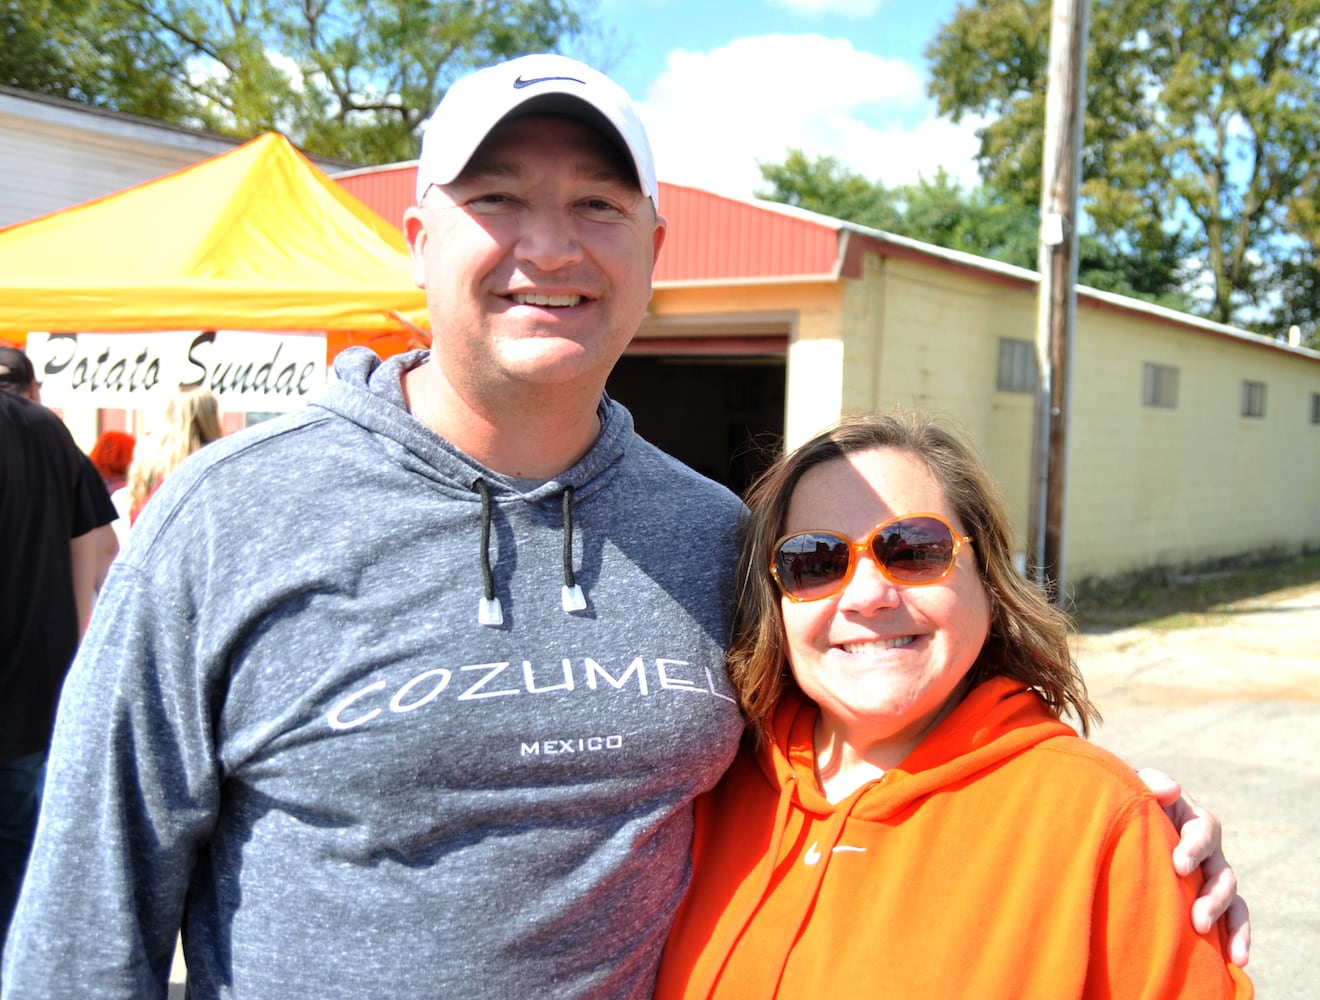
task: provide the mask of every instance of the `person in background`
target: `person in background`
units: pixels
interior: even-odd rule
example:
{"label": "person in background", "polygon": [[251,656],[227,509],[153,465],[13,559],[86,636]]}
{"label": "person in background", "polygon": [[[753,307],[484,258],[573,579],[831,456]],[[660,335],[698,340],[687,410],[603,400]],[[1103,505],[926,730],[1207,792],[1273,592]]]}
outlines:
{"label": "person in background", "polygon": [[104,557],[104,532],[113,511],[100,478],[57,415],[40,404],[35,374],[27,355],[15,348],[0,345],[0,538],[4,538],[4,554],[0,561],[0,947],[4,941],[30,850],[41,796],[46,757],[60,688],[82,633]]}
{"label": "person in background", "polygon": [[[693,798],[714,786],[736,752],[744,724],[724,669],[741,501],[639,438],[627,410],[604,393],[607,376],[643,321],[666,228],[650,149],[634,106],[618,84],[573,59],[536,54],[475,72],[452,85],[427,128],[404,230],[428,305],[433,347],[383,360],[363,348],[344,352],[320,401],[209,445],[166,479],[113,572],[60,707],[46,808],[4,963],[4,1000],[162,996],[180,926],[192,998],[648,997],[666,934],[688,880]],[[1203,813],[1184,827],[1192,850],[1222,866],[1217,820]],[[1235,896],[1221,883],[1215,906]]]}
{"label": "person in background", "polygon": [[129,468],[127,485],[130,524],[135,523],[143,508],[165,480],[187,458],[205,445],[217,440],[222,436],[218,399],[211,391],[203,388],[190,388],[179,391],[167,400],[159,417],[150,426],[136,448]]}
{"label": "person in background", "polygon": [[[84,633],[88,625],[94,601],[119,550],[119,544],[114,523],[119,515],[106,490],[99,471],[87,454],[78,449],[77,456],[82,469],[80,478],[88,500],[94,507],[96,524],[79,543],[80,558],[73,568],[79,637]],[[30,359],[22,350],[6,345],[0,345],[0,391],[19,396],[39,405],[42,401],[39,382]]]}
{"label": "person in background", "polygon": [[130,518],[126,486],[128,473],[137,439],[132,435],[118,430],[106,430],[98,438],[89,455],[102,478],[118,516],[113,524],[119,549],[126,545]]}
{"label": "person in background", "polygon": [[115,430],[105,430],[99,437],[88,454],[102,478],[108,492],[112,494],[126,484],[128,471],[133,457],[136,440],[132,434]]}
{"label": "person in background", "polygon": [[1010,997],[1021,1000],[1251,997],[1251,981],[1228,960],[1224,926],[1203,937],[1186,917],[1201,884],[1199,873],[1178,876],[1167,862],[1177,838],[1152,794],[1122,761],[1078,736],[1060,717],[1074,716],[1085,734],[1099,717],[1070,651],[1068,619],[1013,568],[1011,518],[987,467],[960,437],[915,413],[848,418],[774,463],[750,490],[730,669],[752,736],[721,785],[697,804],[693,881],[666,946],[656,998],[874,997]]}

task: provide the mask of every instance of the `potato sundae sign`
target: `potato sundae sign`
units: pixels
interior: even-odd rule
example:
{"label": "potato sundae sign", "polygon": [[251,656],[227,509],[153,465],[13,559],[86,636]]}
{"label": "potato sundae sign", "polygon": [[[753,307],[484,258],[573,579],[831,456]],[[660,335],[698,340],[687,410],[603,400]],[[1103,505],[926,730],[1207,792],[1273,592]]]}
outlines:
{"label": "potato sundae sign", "polygon": [[324,335],[294,335],[224,330],[132,334],[128,333],[29,334],[26,348],[41,384],[42,402],[55,407],[90,404],[99,408],[139,409],[156,405],[181,388],[206,387],[215,393],[225,411],[288,411],[298,409],[326,382],[326,345]]}

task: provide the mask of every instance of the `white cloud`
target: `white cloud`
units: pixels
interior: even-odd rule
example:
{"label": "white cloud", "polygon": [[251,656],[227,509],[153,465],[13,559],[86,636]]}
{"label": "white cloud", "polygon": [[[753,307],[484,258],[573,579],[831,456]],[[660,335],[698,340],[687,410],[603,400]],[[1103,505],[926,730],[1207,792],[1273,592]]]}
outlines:
{"label": "white cloud", "polygon": [[974,123],[953,124],[936,118],[933,103],[926,96],[923,72],[912,64],[856,50],[849,41],[812,35],[743,37],[710,52],[675,50],[639,104],[656,154],[658,174],[664,180],[747,198],[762,183],[756,162],[781,162],[789,148],[802,148],[810,157],[833,156],[858,173],[893,186],[933,177],[940,167],[967,186],[976,184]]}

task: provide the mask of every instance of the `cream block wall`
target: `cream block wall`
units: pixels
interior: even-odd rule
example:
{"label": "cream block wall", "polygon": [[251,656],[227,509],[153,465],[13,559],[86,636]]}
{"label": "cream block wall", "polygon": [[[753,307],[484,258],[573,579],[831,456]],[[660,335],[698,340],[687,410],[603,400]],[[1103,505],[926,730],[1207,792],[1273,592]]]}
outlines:
{"label": "cream block wall", "polygon": [[785,431],[785,448],[790,449],[804,443],[820,430],[838,420],[842,413],[842,375],[847,369],[842,342],[838,337],[799,339],[790,343],[788,356]]}
{"label": "cream block wall", "polygon": [[844,327],[842,290],[836,286],[800,314],[800,324],[795,337],[790,341],[787,371],[785,446],[791,448],[801,444],[823,428],[837,421],[842,414],[850,362],[841,333]]}
{"label": "cream block wall", "polygon": [[652,322],[697,317],[709,319],[721,316],[783,314],[791,316],[787,368],[785,442],[790,448],[805,441],[818,430],[836,421],[843,412],[843,396],[848,366],[842,334],[843,327],[844,289],[839,281],[810,281],[781,284],[770,283],[661,289],[654,294],[651,313]]}
{"label": "cream block wall", "polygon": [[1010,508],[1021,549],[1026,537],[1034,397],[1030,394],[998,392],[996,386],[1000,337],[1034,340],[1034,299],[1008,283],[906,260],[867,255],[861,281],[851,282],[845,299],[855,306],[846,312],[852,321],[845,336],[858,365],[845,369],[846,412],[903,407],[918,409],[960,428],[969,436],[994,472]]}
{"label": "cream block wall", "polygon": [[[1075,329],[1065,525],[1065,578],[1070,584],[1158,567],[1176,569],[1252,552],[1320,547],[1320,427],[1309,423],[1311,393],[1320,393],[1320,361],[1262,346],[1254,341],[1103,306],[1081,299]],[[847,292],[845,364],[843,396],[847,412],[907,405],[961,424],[985,457],[1009,502],[1020,546],[1024,546],[1030,510],[1030,473],[1035,403],[1032,394],[1000,392],[996,387],[999,338],[1036,340],[1037,289],[1005,278],[911,260],[875,256]],[[1175,410],[1143,406],[1144,362],[1179,367],[1179,401]],[[1240,416],[1242,380],[1268,385],[1264,419]]]}
{"label": "cream block wall", "polygon": [[[1203,331],[1092,308],[1079,315],[1069,469],[1067,565],[1073,582],[1154,567],[1182,567],[1249,552],[1275,549],[1292,551],[1320,545],[1320,426],[1309,423],[1311,393],[1320,392],[1320,363]],[[1170,409],[1142,405],[1144,364],[1150,362],[1178,368],[1178,406]],[[1256,419],[1240,415],[1243,380],[1248,379],[1266,384],[1265,416]]]}
{"label": "cream block wall", "polygon": [[[1074,347],[1065,530],[1065,579],[1070,586],[1156,567],[1176,570],[1254,551],[1320,549],[1320,426],[1309,422],[1312,394],[1320,394],[1320,359],[1304,352],[1287,352],[1251,340],[1083,298],[1079,299]],[[1037,288],[1010,275],[943,262],[867,254],[860,278],[823,282],[667,289],[656,293],[654,313],[658,318],[778,312],[791,317],[785,433],[790,448],[846,413],[916,407],[963,428],[988,461],[1007,499],[1022,548],[1028,522],[1034,395],[996,390],[999,339],[1036,340]],[[1179,368],[1177,408],[1145,407],[1142,400],[1145,362]],[[1267,384],[1264,419],[1240,416],[1243,379]]]}

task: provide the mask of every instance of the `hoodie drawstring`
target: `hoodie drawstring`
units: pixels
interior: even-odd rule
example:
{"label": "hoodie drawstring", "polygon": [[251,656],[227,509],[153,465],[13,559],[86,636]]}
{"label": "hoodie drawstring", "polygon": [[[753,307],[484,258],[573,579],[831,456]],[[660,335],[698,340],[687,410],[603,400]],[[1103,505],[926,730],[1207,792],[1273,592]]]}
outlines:
{"label": "hoodie drawstring", "polygon": [[[483,596],[479,602],[478,620],[481,625],[495,627],[503,625],[502,605],[495,593],[494,578],[490,560],[491,503],[489,486],[479,477],[474,483],[474,488],[480,493],[482,508],[480,554],[483,583]],[[572,487],[565,487],[562,497],[562,508],[564,539],[563,548],[563,571],[564,581],[561,592],[561,606],[566,614],[586,610],[587,603],[581,587],[577,584],[572,564],[572,499],[574,491]]]}
{"label": "hoodie drawstring", "polygon": [[483,583],[483,596],[479,602],[478,621],[482,626],[497,627],[503,624],[503,617],[501,603],[495,594],[493,573],[490,562],[489,545],[491,526],[491,509],[489,488],[482,478],[478,478],[474,484],[481,497],[482,511],[480,552]]}
{"label": "hoodie drawstring", "polygon": [[566,613],[586,610],[586,600],[580,587],[576,582],[572,564],[572,505],[573,487],[565,487],[562,498],[562,505],[564,532],[563,553],[563,565],[564,581],[561,593],[561,606]]}

